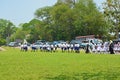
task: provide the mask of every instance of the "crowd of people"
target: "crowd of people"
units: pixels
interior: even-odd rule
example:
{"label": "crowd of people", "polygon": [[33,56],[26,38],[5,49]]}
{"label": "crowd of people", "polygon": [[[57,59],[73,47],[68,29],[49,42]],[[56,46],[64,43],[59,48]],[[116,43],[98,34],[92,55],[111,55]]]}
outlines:
{"label": "crowd of people", "polygon": [[[119,53],[120,51],[120,42],[114,43],[111,41],[110,42],[106,42],[99,44],[94,44],[93,42],[91,47],[88,43],[87,45],[84,49],[79,46],[81,45],[77,43],[73,44],[63,43],[59,45],[47,44],[48,43],[42,44],[38,45],[40,46],[32,44],[30,47],[30,50],[33,51],[37,51],[37,50],[49,52],[54,52],[58,50],[61,50],[63,52],[73,52],[80,53],[81,50],[84,50],[86,54],[87,53],[108,53],[112,54]],[[22,46],[21,44],[21,51],[28,51],[28,47],[26,43],[25,42]]]}
{"label": "crowd of people", "polygon": [[[93,53],[110,53],[111,54],[119,53],[120,52],[120,42],[113,43],[112,41],[106,42],[100,44],[94,44],[92,45],[92,49],[89,49],[89,52],[93,52]],[[86,47],[89,48],[89,45]],[[88,50],[86,49],[86,50]],[[88,52],[88,51],[87,52]]]}

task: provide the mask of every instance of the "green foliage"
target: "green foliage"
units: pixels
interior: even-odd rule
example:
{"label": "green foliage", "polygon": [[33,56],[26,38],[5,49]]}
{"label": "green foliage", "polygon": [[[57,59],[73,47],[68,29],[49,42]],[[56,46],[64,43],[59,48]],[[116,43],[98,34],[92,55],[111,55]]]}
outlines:
{"label": "green foliage", "polygon": [[21,52],[19,49],[15,48],[5,48],[5,47],[3,48],[7,51],[0,51],[0,80],[119,80],[120,78],[120,65],[119,61],[120,57],[119,55],[101,54],[85,54],[84,51],[81,51],[80,54],[73,53],[69,53],[67,52],[63,53],[59,51],[54,53],[42,52],[39,51],[35,52],[27,51],[29,52]]}
{"label": "green foliage", "polygon": [[50,40],[48,41],[54,40],[52,39],[53,37],[52,38],[53,27],[52,29],[53,23],[52,25],[53,21],[50,19],[52,19],[51,16],[50,12],[51,12],[52,7],[46,7],[38,9],[35,13],[36,18],[40,20],[41,24],[39,25],[41,26],[39,31],[40,35],[37,35],[41,38],[40,39]]}
{"label": "green foliage", "polygon": [[[108,38],[108,37],[110,30],[114,30],[114,28],[119,31],[119,27],[112,26],[110,25],[114,24],[105,20],[109,18],[106,18],[102,12],[100,12],[93,0],[58,0],[56,4],[50,7],[51,6],[45,6],[47,7],[40,8],[35,11],[35,19],[32,19],[30,22],[21,24],[19,28],[20,29],[16,29],[11,22],[2,20],[0,22],[0,36],[4,38],[4,39],[7,37],[11,37],[12,40],[19,39],[26,39],[31,43],[35,42],[37,40],[41,39],[49,41],[58,40],[65,40],[69,41],[75,38],[76,36],[91,35],[101,36],[101,38]],[[109,14],[107,13],[109,5],[106,9],[105,13],[110,16],[111,15],[111,16],[116,14],[114,10],[110,11],[110,13],[114,13],[115,14]],[[119,19],[119,18],[120,17],[116,18]],[[111,0],[107,0],[109,1]]]}
{"label": "green foliage", "polygon": [[16,30],[16,28],[13,23],[9,21],[4,19],[0,19],[0,34],[2,38],[6,39],[6,37],[10,37],[12,33],[14,33]]}
{"label": "green foliage", "polygon": [[56,41],[57,40],[61,40],[60,39],[64,40],[68,40],[72,39],[74,35],[70,35],[73,34],[74,34],[74,32],[70,32],[74,30],[73,28],[74,28],[73,22],[74,18],[73,14],[74,15],[73,9],[72,11],[69,7],[70,6],[68,6],[65,4],[60,4],[62,5],[57,5],[53,8],[51,12],[52,18],[53,22],[54,20],[53,27],[54,30],[53,31],[53,36],[56,36],[54,37]]}
{"label": "green foliage", "polygon": [[[105,21],[104,16],[97,8],[93,0],[76,0],[78,1],[72,0],[58,0],[58,1],[54,6],[50,7],[46,7],[38,9],[35,13],[35,15],[38,19],[44,23],[44,27],[43,31],[47,33],[41,35],[44,35],[41,37],[47,40],[70,40],[75,38],[76,36],[81,35],[89,35],[93,34],[96,35],[103,36],[107,35],[108,31],[108,26],[105,25]],[[48,35],[51,37],[49,38],[44,38],[44,36],[46,37]]]}
{"label": "green foliage", "polygon": [[20,39],[21,40],[25,39],[25,32],[20,28],[18,28],[15,33],[12,34],[10,38],[12,40],[10,41],[15,41],[16,39]]}
{"label": "green foliage", "polygon": [[107,27],[105,26],[105,22],[103,14],[100,12],[99,11],[96,7],[95,3],[92,2],[92,0],[88,0],[86,1],[80,0],[78,4],[77,2],[75,8],[76,13],[77,13],[79,14],[75,16],[80,16],[76,18],[77,20],[75,21],[76,29],[76,36],[77,34],[80,35],[87,35],[89,34],[100,35],[102,36],[107,33]]}
{"label": "green foliage", "polygon": [[[13,33],[15,33],[15,32],[17,28],[18,27],[14,27],[16,26],[11,22],[9,20],[1,19],[0,20],[0,38],[1,38],[0,42],[1,40],[0,45],[7,44],[10,42],[10,38]],[[5,40],[6,40],[6,41],[5,42]]]}
{"label": "green foliage", "polygon": [[0,46],[5,45],[6,44],[6,40],[1,38],[0,41]]}
{"label": "green foliage", "polygon": [[12,39],[17,38],[23,39],[27,39],[30,43],[34,42],[39,39],[43,39],[48,41],[59,40],[67,40],[69,41],[73,39],[77,36],[82,35],[90,35],[92,34],[102,36],[107,36],[108,34],[109,29],[112,29],[110,28],[109,28],[108,24],[106,24],[104,16],[97,8],[93,0],[58,0],[56,4],[55,5],[50,7],[48,6],[41,8],[37,9],[35,13],[35,19],[32,19],[30,22],[22,24],[20,30],[15,30],[17,31],[12,37]]}
{"label": "green foliage", "polygon": [[109,22],[110,32],[115,32],[116,33],[115,37],[118,38],[118,35],[120,31],[120,1],[118,0],[106,0],[106,1],[103,5],[104,12],[106,21],[108,24]]}

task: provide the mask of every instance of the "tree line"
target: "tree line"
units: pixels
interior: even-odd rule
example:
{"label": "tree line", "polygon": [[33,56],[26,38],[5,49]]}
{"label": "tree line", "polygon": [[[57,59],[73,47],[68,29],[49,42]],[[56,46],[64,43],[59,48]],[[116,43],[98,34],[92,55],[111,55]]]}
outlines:
{"label": "tree line", "polygon": [[[37,40],[45,40],[49,41],[60,40],[71,41],[69,40],[75,39],[76,36],[92,35],[96,35],[95,36],[105,40],[106,39],[117,38],[118,33],[120,30],[120,9],[119,0],[106,0],[103,5],[103,11],[100,11],[98,7],[96,5],[93,0],[59,0],[52,6],[48,6],[41,8],[37,9],[34,14],[35,15],[34,19],[33,19],[27,23],[22,23],[17,27],[11,22],[7,20],[4,19],[0,19],[0,43],[2,44],[6,42],[6,40],[10,41],[14,41],[17,39],[22,39],[20,40],[27,39],[27,41],[31,43],[36,41]],[[111,36],[110,32],[114,32],[115,34],[115,36]]]}

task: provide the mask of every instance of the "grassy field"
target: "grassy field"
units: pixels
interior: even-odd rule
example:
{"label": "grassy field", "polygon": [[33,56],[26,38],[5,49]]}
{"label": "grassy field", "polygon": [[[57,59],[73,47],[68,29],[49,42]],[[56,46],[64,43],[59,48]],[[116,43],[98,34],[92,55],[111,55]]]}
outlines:
{"label": "grassy field", "polygon": [[11,48],[5,47],[6,51],[0,51],[0,80],[120,80],[120,55],[101,54],[85,54],[84,52],[78,53],[80,54],[72,53],[65,53],[57,52],[53,53],[41,52],[40,51],[36,52],[29,52],[31,51],[25,52],[20,52],[20,50],[15,48]]}

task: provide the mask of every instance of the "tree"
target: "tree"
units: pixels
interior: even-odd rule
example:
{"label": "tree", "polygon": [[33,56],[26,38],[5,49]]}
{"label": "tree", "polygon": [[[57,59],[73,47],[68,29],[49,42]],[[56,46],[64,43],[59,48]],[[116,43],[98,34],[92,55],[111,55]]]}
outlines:
{"label": "tree", "polygon": [[24,23],[21,27],[23,33],[25,33],[21,35],[25,37],[22,39],[26,39],[28,42],[32,42],[30,43],[37,41],[35,40],[39,39],[39,29],[40,31],[39,26],[40,21],[35,19],[33,19],[28,23]]}
{"label": "tree", "polygon": [[66,4],[71,8],[73,8],[74,7],[77,0],[58,0],[56,4],[56,5],[65,3]]}
{"label": "tree", "polygon": [[23,31],[21,27],[19,27],[16,31],[16,32],[12,34],[10,38],[11,38],[12,41],[14,41],[18,39],[23,40],[24,40],[25,36],[25,32]]}
{"label": "tree", "polygon": [[91,35],[91,34],[103,36],[103,35],[107,34],[107,26],[103,25],[105,24],[104,15],[103,16],[102,12],[100,12],[96,6],[96,4],[92,1],[94,0],[79,0],[75,5],[75,9],[73,10],[77,13],[76,16],[76,21],[74,22],[76,27],[76,33],[74,33],[78,36],[79,35]]}
{"label": "tree", "polygon": [[2,19],[0,19],[0,32],[1,38],[6,39],[7,39],[7,45],[9,43],[11,35],[15,32],[17,28],[16,28],[14,24],[8,20]]}
{"label": "tree", "polygon": [[52,28],[53,24],[52,26],[53,20],[51,20],[51,14],[50,14],[52,7],[46,6],[48,7],[45,7],[37,9],[35,13],[36,19],[39,19],[40,21],[41,30],[40,28],[41,35],[41,39],[48,40],[50,41],[53,40],[52,37],[52,30],[53,32]]}
{"label": "tree", "polygon": [[94,0],[58,0],[56,4],[54,6],[50,7],[46,7],[38,9],[35,13],[36,18],[40,20],[42,22],[42,26],[41,28],[43,32],[41,35],[42,39],[51,40],[69,40],[73,39],[77,36],[82,35],[91,35],[91,34],[103,36],[107,34],[108,30],[106,25],[103,24],[105,24],[104,15],[97,9],[96,4],[92,1]]}
{"label": "tree", "polygon": [[16,28],[14,24],[8,20],[2,19],[0,19],[0,32],[3,38],[10,37],[12,33],[14,33],[16,30]]}
{"label": "tree", "polygon": [[107,23],[108,23],[112,24],[110,26],[109,24],[111,32],[115,32],[116,34],[116,38],[118,38],[120,30],[120,1],[118,0],[106,0],[105,4],[104,2],[103,4],[104,8],[103,6],[105,16],[106,18]]}
{"label": "tree", "polygon": [[73,12],[68,5],[67,5],[63,3],[62,3],[60,4],[55,5],[51,11],[51,14],[53,22],[52,25],[53,23],[53,28],[52,26],[53,32],[52,33],[54,40],[68,40],[68,36],[71,40],[70,35],[72,35],[68,32],[71,32],[68,30],[73,29],[69,27],[73,27],[72,22],[73,14],[72,16],[73,13],[71,12]]}

